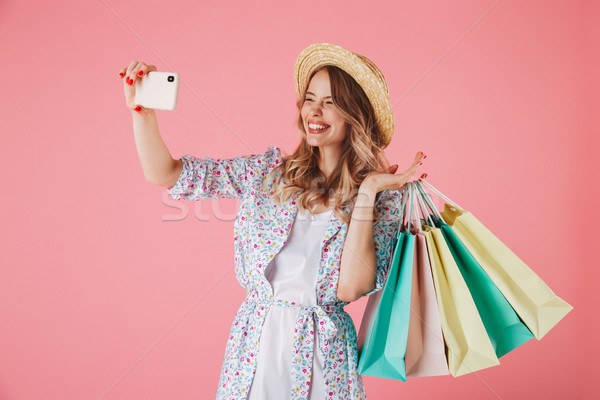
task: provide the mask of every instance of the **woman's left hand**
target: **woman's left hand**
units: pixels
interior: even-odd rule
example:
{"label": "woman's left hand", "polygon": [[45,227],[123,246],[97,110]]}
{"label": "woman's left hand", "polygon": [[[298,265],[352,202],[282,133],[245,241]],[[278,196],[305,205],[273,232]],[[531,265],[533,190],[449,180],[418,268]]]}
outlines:
{"label": "woman's left hand", "polygon": [[[392,190],[401,189],[415,174],[418,168],[422,163],[426,156],[423,152],[419,151],[416,155],[410,167],[401,173],[396,175],[398,164],[390,165],[384,152],[382,151],[376,155],[382,168],[380,171],[374,171],[368,174],[361,185],[366,185],[377,193],[383,190],[392,189]],[[420,178],[425,178],[428,174],[422,174]]]}

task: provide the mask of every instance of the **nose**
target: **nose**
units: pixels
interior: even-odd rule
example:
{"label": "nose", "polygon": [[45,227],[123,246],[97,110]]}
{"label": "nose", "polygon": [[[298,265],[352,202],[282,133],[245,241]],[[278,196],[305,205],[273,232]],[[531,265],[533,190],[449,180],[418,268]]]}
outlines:
{"label": "nose", "polygon": [[310,115],[320,115],[321,111],[321,107],[320,103],[314,101],[310,108],[310,112],[309,110]]}

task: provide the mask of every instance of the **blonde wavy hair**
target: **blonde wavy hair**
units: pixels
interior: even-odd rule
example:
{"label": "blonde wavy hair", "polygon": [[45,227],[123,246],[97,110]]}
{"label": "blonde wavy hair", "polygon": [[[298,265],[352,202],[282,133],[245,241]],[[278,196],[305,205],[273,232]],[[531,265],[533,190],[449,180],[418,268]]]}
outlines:
{"label": "blonde wavy hair", "polygon": [[[273,181],[274,187],[273,194],[275,202],[281,205],[299,192],[297,200],[299,210],[306,209],[313,215],[312,207],[319,203],[323,203],[329,206],[333,203],[334,214],[346,224],[350,223],[350,217],[357,197],[360,184],[370,172],[382,169],[376,155],[378,151],[382,151],[382,134],[376,122],[374,111],[365,93],[358,83],[348,73],[337,67],[327,65],[313,72],[308,81],[321,69],[326,69],[329,74],[332,100],[349,125],[348,134],[342,144],[342,151],[339,163],[328,178],[318,167],[319,148],[308,144],[301,113],[308,84],[296,104],[298,110],[297,123],[301,136],[301,141],[292,154],[282,156],[282,162],[271,171],[264,183]],[[349,214],[343,211],[343,207],[349,207]]]}

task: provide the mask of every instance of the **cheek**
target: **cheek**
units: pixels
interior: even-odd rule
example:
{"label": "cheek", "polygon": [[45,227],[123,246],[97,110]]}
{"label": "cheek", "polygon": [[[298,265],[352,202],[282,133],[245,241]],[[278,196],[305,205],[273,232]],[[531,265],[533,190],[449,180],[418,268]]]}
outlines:
{"label": "cheek", "polygon": [[307,113],[307,107],[305,106],[304,105],[301,109],[300,114],[302,118],[302,119],[306,119]]}
{"label": "cheek", "polygon": [[343,116],[340,114],[336,112],[331,115],[331,121],[335,122],[336,124],[337,125],[342,126],[345,124],[345,120]]}

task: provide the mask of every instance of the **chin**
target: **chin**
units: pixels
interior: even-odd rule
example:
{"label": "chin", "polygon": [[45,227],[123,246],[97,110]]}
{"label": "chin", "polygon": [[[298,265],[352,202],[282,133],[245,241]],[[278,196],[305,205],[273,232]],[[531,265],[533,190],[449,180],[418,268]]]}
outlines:
{"label": "chin", "polygon": [[308,134],[307,138],[307,142],[311,144],[321,144],[323,143],[325,138],[323,137],[315,137],[314,135],[310,134]]}

